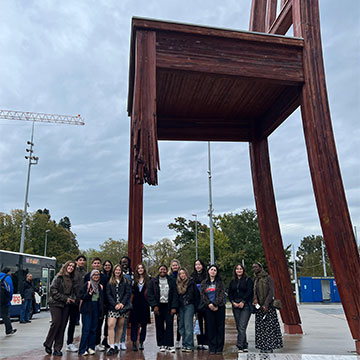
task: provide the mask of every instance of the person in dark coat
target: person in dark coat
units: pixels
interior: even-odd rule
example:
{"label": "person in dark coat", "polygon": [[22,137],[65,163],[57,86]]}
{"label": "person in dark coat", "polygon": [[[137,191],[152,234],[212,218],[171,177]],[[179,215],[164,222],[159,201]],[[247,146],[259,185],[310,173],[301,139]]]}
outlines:
{"label": "person in dark coat", "polygon": [[255,347],[259,349],[263,353],[272,353],[274,349],[281,348],[283,347],[282,337],[280,327],[277,316],[276,310],[272,305],[274,297],[274,284],[272,279],[264,269],[260,263],[255,263],[253,266],[253,271],[255,276],[254,285],[254,293],[253,304],[257,309],[255,315]]}
{"label": "person in dark coat", "polygon": [[[108,324],[107,326],[108,320],[108,316],[107,318],[108,312],[108,307],[106,293],[106,288],[105,286],[104,294],[105,292],[104,305],[104,324],[103,339],[101,343],[105,348],[109,348],[108,339]],[[101,273],[105,275],[107,280],[106,284],[106,287],[108,283],[111,277],[113,270],[113,265],[111,261],[106,259],[103,263],[103,269]]]}
{"label": "person in dark coat", "polygon": [[156,334],[157,344],[159,347],[161,352],[168,351],[175,353],[173,331],[173,319],[178,307],[178,297],[176,289],[176,283],[172,276],[167,275],[167,266],[163,264],[159,268],[159,275],[151,280],[148,291],[148,301],[151,307],[154,312],[155,318]]}
{"label": "person in dark coat", "polygon": [[178,313],[179,323],[179,331],[181,335],[182,339],[182,352],[192,352],[194,348],[193,324],[195,311],[199,303],[200,295],[194,280],[190,279],[187,270],[184,268],[179,268],[178,274],[176,282],[179,301]]}
{"label": "person in dark coat", "polygon": [[3,285],[7,290],[9,294],[9,301],[5,303],[0,303],[0,315],[3,320],[3,321],[5,328],[5,332],[6,336],[10,336],[16,333],[17,329],[13,329],[11,322],[9,312],[10,314],[11,299],[12,301],[13,293],[14,289],[12,279],[10,273],[10,268],[6,267],[4,267],[0,273],[0,280],[3,284]]}
{"label": "person in dark coat", "polygon": [[233,278],[230,283],[228,293],[229,300],[232,305],[232,309],[237,329],[237,347],[239,353],[248,352],[248,346],[246,332],[247,327],[251,314],[251,310],[250,305],[253,300],[253,282],[247,275],[241,263],[234,266],[233,274]]}
{"label": "person in dark coat", "polygon": [[[172,259],[170,263],[170,268],[168,272],[168,275],[173,277],[176,283],[177,275],[178,277],[178,272],[181,266],[180,261],[176,259]],[[181,347],[181,335],[179,329],[179,319],[177,313],[176,316],[176,321],[177,325],[176,336],[175,349],[180,349]]]}
{"label": "person in dark coat", "polygon": [[80,295],[80,310],[82,317],[82,333],[79,348],[79,355],[91,355],[95,354],[96,338],[98,319],[103,317],[104,301],[104,290],[102,284],[100,284],[100,270],[92,270],[90,274],[90,280],[83,285]]}
{"label": "person in dark coat", "polygon": [[[114,266],[112,275],[107,286],[106,292],[108,307],[108,324],[109,350],[107,351],[107,355],[112,355],[116,353],[121,349],[120,342],[123,330],[124,322],[128,317],[129,311],[130,297],[131,289],[129,283],[124,277],[121,265],[119,264]],[[115,337],[115,326],[116,328],[116,340]]]}
{"label": "person in dark coat", "polygon": [[[131,340],[133,343],[133,351],[144,350],[144,342],[146,338],[147,324],[150,323],[150,307],[147,298],[148,289],[150,281],[150,279],[147,273],[145,265],[141,263],[136,266],[134,277],[134,283],[132,289],[132,302],[133,308],[130,313],[129,321],[131,324]],[[138,337],[139,327],[141,328],[140,335],[139,343],[139,347],[137,347],[137,341]]]}
{"label": "person in dark coat", "polygon": [[201,300],[205,305],[205,314],[207,322],[207,330],[210,354],[222,354],[224,345],[225,327],[225,287],[223,282],[220,277],[217,265],[213,264],[208,269],[207,279],[202,282],[201,287]]}
{"label": "person in dark coat", "polygon": [[[205,330],[206,328],[206,322],[205,311],[197,309],[196,311],[196,315],[199,326],[200,332],[197,336],[197,350],[208,350],[208,343]],[[200,295],[201,285],[202,281],[204,281],[207,277],[207,273],[206,268],[204,263],[201,259],[197,259],[194,263],[194,270],[190,277],[194,280]]]}
{"label": "person in dark coat", "polygon": [[30,313],[32,308],[32,304],[34,296],[34,289],[32,285],[32,274],[28,273],[26,276],[26,279],[23,285],[23,287],[21,291],[22,304],[20,316],[20,323],[30,323]]}
{"label": "person in dark coat", "polygon": [[75,303],[76,297],[74,293],[73,282],[73,274],[76,265],[74,261],[67,261],[62,267],[58,274],[55,277],[50,287],[48,304],[50,309],[51,317],[52,321],[45,341],[43,344],[48,355],[52,353],[52,347],[54,346],[53,354],[56,356],[62,356],[61,348],[63,347],[64,334],[69,314],[70,304]]}

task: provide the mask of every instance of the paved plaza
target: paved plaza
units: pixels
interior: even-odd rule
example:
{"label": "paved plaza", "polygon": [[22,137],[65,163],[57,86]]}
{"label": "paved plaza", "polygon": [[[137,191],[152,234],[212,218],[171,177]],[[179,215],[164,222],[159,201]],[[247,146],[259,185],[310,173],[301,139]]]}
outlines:
{"label": "paved plaza", "polygon": [[[66,360],[81,359],[95,360],[102,359],[145,360],[194,360],[218,360],[222,359],[227,360],[233,359],[248,360],[360,360],[360,356],[356,355],[354,342],[351,336],[345,317],[342,306],[333,304],[325,305],[308,304],[299,306],[303,327],[304,335],[284,335],[284,348],[276,351],[272,354],[260,354],[259,350],[255,349],[254,324],[254,315],[250,321],[248,329],[249,354],[237,354],[236,345],[236,331],[233,319],[229,310],[226,322],[225,346],[223,356],[215,355],[209,355],[207,351],[195,351],[191,353],[182,353],[179,349],[175,354],[167,353],[159,353],[156,345],[154,324],[148,325],[148,333],[145,345],[145,350],[141,352],[124,351],[114,356],[109,357],[99,351],[95,355],[81,358],[75,353],[66,352],[64,345],[62,359]],[[0,325],[1,332],[0,339],[0,359],[16,360],[21,359],[56,360],[62,358],[47,355],[44,351],[42,345],[49,327],[50,314],[46,311],[35,315],[31,324],[20,324],[14,321],[13,326],[18,329],[17,334],[10,337],[4,337],[4,325]],[[76,343],[78,346],[81,328],[79,325],[76,329]],[[131,344],[128,340],[127,346],[131,349]]]}

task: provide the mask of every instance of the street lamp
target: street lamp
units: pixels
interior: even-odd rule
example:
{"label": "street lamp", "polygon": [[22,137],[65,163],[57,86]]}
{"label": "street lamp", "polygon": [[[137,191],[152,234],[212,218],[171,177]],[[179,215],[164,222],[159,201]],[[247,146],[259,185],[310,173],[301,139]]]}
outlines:
{"label": "street lamp", "polygon": [[213,223],[213,214],[212,199],[211,172],[211,165],[210,146],[210,142],[208,142],[208,172],[209,192],[209,214],[208,212],[209,217],[210,237],[210,264],[214,264],[215,263],[214,254],[214,244]]}
{"label": "street lamp", "polygon": [[195,217],[195,235],[196,251],[196,261],[198,258],[198,238],[197,223],[197,214],[193,214],[191,215]]}
{"label": "street lamp", "polygon": [[48,229],[46,230],[45,231],[45,241],[44,252],[44,256],[46,256],[47,250],[47,235],[49,231],[50,233],[50,230]]}

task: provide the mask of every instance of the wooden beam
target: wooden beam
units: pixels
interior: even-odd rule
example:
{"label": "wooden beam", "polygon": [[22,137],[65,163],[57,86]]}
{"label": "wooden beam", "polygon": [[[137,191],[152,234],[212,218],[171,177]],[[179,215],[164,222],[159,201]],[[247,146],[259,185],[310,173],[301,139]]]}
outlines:
{"label": "wooden beam", "polygon": [[254,193],[260,232],[269,272],[274,280],[276,297],[280,298],[283,306],[281,312],[281,316],[285,326],[285,330],[289,333],[302,333],[301,322],[293,294],[292,288],[281,236],[276,207],[272,181],[267,138],[250,142],[250,156]]}
{"label": "wooden beam", "polygon": [[[318,212],[325,242],[330,261],[335,277],[339,293],[351,333],[356,343],[357,352],[360,353],[360,260],[351,222],[340,172],[331,122],[326,86],[321,43],[319,12],[318,0],[293,0],[294,35],[304,37],[304,64],[305,82],[303,87],[301,108],[302,112],[303,125],[309,164]],[[350,137],[355,135],[349,133]]]}
{"label": "wooden beam", "polygon": [[251,8],[250,19],[249,29],[252,31],[262,32],[264,33],[265,32],[265,28],[266,10],[267,0],[252,0],[252,4]]}
{"label": "wooden beam", "polygon": [[278,84],[297,85],[303,82],[302,51],[301,40],[296,43],[296,46],[287,46],[277,43],[259,43],[255,41],[243,41],[236,39],[219,40],[218,38],[195,35],[188,35],[173,33],[164,33],[162,32],[157,34],[157,68],[163,70],[172,70],[244,77],[249,79],[268,80]]}
{"label": "wooden beam", "polygon": [[292,15],[292,0],[287,0],[283,5],[281,9],[279,14],[276,19],[268,30],[268,33],[272,34],[285,35],[291,26],[293,22]]}
{"label": "wooden beam", "polygon": [[266,32],[268,32],[276,18],[277,6],[277,0],[268,0],[267,5],[266,27]]}

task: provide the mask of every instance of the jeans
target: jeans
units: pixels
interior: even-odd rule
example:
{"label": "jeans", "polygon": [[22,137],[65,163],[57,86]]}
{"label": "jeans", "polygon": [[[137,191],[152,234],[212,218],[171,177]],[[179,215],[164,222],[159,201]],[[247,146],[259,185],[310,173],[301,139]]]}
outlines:
{"label": "jeans", "polygon": [[24,322],[29,321],[31,308],[32,308],[32,299],[25,299],[22,304],[21,309],[20,318],[20,322]]}
{"label": "jeans", "polygon": [[193,303],[188,305],[180,306],[179,309],[179,331],[181,335],[182,339],[182,343],[183,347],[187,348],[194,349],[193,325],[194,313],[194,307]]}
{"label": "jeans", "polygon": [[9,315],[10,305],[6,304],[0,306],[0,316],[2,317],[5,327],[5,332],[6,334],[10,334],[11,333],[13,329],[11,323],[10,317]]}
{"label": "jeans", "polygon": [[246,331],[247,327],[251,314],[249,304],[245,304],[243,308],[242,309],[238,308],[232,307],[233,314],[235,319],[237,330],[237,345],[238,349],[242,350],[248,348],[248,345],[246,335]]}
{"label": "jeans", "polygon": [[92,313],[82,313],[82,332],[80,344],[79,349],[79,354],[82,354],[90,348],[95,351],[96,341],[96,334],[98,322],[98,302],[92,302]]}

